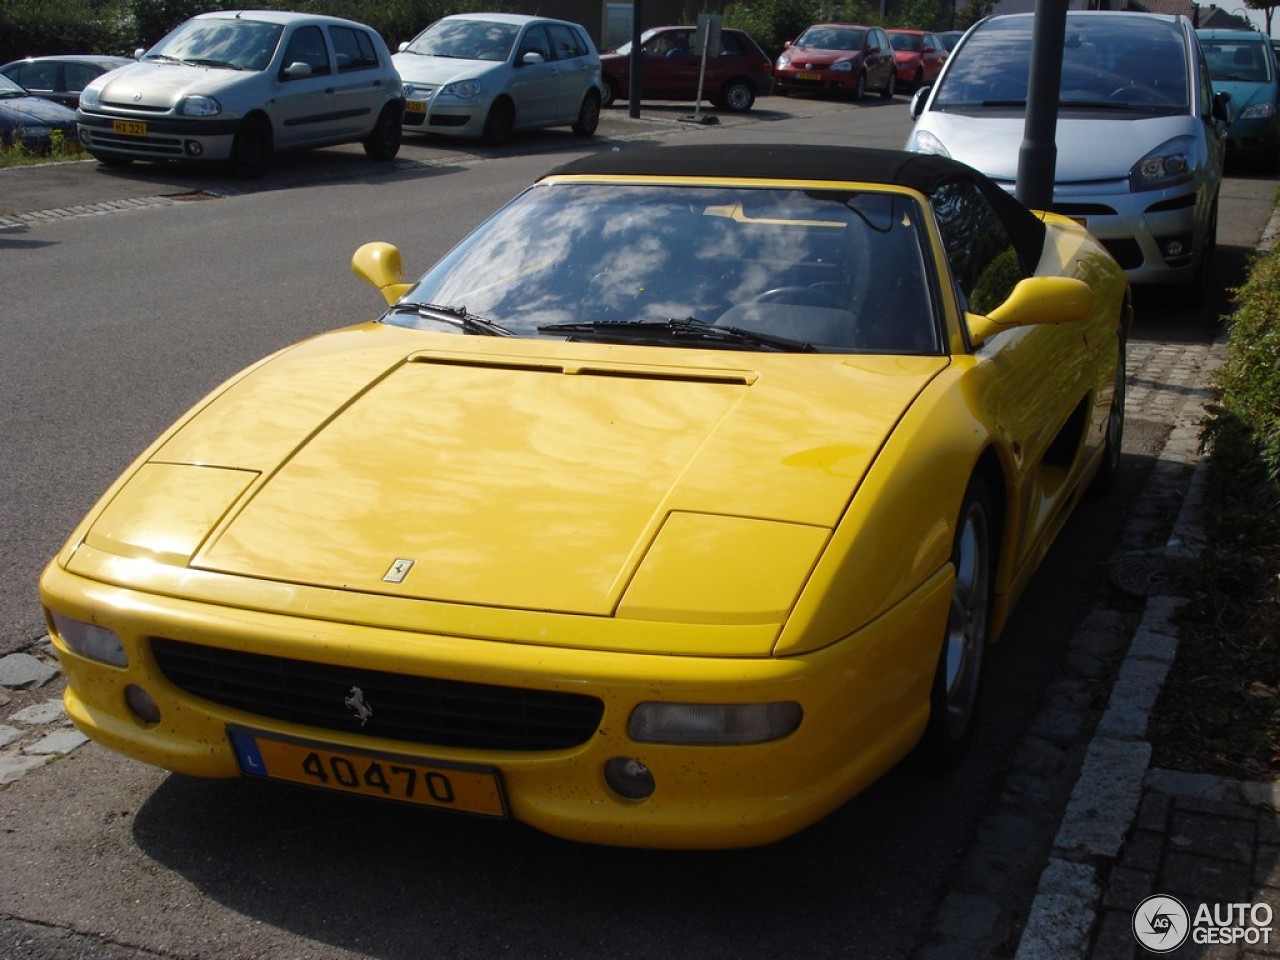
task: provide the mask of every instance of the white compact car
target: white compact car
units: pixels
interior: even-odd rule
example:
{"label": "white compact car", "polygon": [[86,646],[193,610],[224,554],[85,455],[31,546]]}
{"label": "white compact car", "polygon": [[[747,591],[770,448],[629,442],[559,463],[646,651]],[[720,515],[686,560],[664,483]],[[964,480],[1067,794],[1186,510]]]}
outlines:
{"label": "white compact car", "polygon": [[274,152],[359,141],[372,159],[390,160],[399,152],[403,106],[402,87],[385,43],[372,28],[341,18],[268,11],[225,11],[197,16],[179,26],[132,63],[91,82],[81,93],[77,118],[80,140],[88,152],[107,165],[139,160],[226,160],[238,175],[253,176],[263,172]]}
{"label": "white compact car", "polygon": [[[1057,153],[1052,209],[1084,224],[1107,248],[1134,284],[1186,284],[1194,296],[1205,290],[1216,239],[1218,198],[1223,173],[1226,129],[1233,115],[1229,98],[1215,93],[1194,30],[1186,18],[1143,13],[1070,11],[1067,15],[1056,141]],[[906,143],[907,150],[945,155],[978,169],[1013,193],[1025,125],[1033,15],[995,16],[975,24],[951,54],[936,84],[918,91],[910,106],[915,126]]]}
{"label": "white compact car", "polygon": [[496,13],[450,15],[433,23],[411,41],[401,45],[393,61],[403,80],[406,100],[404,131],[479,139],[491,147],[504,143],[514,130],[570,125],[577,136],[591,137],[597,128],[602,95],[600,59],[593,43],[582,25],[548,18]]}

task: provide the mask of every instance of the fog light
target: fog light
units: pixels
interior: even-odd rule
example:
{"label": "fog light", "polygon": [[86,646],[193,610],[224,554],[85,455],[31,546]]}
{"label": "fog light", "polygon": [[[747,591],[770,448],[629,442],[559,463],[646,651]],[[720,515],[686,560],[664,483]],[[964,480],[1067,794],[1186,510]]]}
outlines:
{"label": "fog light", "polygon": [[613,791],[624,798],[636,800],[644,799],[653,793],[656,785],[652,774],[642,762],[633,758],[616,757],[608,760],[604,765],[604,774],[606,782]]}
{"label": "fog light", "polygon": [[1174,240],[1167,243],[1165,249],[1165,253],[1166,257],[1176,257],[1181,256],[1184,252],[1184,248],[1182,242],[1178,240]]}
{"label": "fog light", "polygon": [[715,704],[643,702],[634,709],[629,720],[628,733],[634,741],[678,744],[709,745],[736,745],[760,743],[782,738],[797,729],[802,717],[802,709],[797,702],[786,701],[758,704]]}
{"label": "fog light", "polygon": [[150,694],[140,687],[135,685],[128,685],[125,690],[125,701],[130,710],[138,719],[147,724],[153,725],[159,722],[162,717],[158,706]]}
{"label": "fog light", "polygon": [[128,667],[128,660],[119,637],[112,631],[102,626],[73,619],[50,610],[50,619],[55,633],[74,654],[116,667]]}
{"label": "fog light", "polygon": [[203,151],[203,147],[201,143],[194,141],[186,141],[184,144],[184,149],[187,155],[193,157],[198,157],[202,155]]}

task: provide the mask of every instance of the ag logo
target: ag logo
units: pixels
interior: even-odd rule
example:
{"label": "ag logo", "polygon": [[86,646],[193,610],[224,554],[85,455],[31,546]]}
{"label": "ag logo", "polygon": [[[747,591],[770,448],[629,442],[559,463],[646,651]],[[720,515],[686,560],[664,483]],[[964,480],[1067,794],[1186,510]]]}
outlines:
{"label": "ag logo", "polygon": [[1132,932],[1142,948],[1154,953],[1168,953],[1180,947],[1187,939],[1190,929],[1190,915],[1181,902],[1173,897],[1165,895],[1153,895],[1142,901],[1135,910],[1132,921]]}

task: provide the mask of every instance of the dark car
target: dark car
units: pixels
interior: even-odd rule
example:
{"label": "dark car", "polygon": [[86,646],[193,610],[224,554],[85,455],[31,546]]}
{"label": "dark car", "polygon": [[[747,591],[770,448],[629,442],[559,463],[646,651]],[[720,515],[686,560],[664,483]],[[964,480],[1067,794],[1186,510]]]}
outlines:
{"label": "dark car", "polygon": [[[719,52],[706,58],[705,72],[702,66],[702,51],[694,48],[695,26],[665,26],[646,31],[641,38],[641,99],[686,101],[709,100],[720,109],[738,112],[750,110],[757,96],[770,93],[772,86],[772,61],[746,32],[735,29],[721,29]],[[631,45],[628,41],[616,50],[601,55],[602,83],[605,89],[603,103],[607,105],[629,96]]]}
{"label": "dark car", "polygon": [[932,32],[910,29],[891,29],[887,31],[894,49],[898,74],[897,81],[900,88],[913,91],[934,82],[941,70],[948,52],[939,37]]}
{"label": "dark car", "polygon": [[788,42],[775,64],[775,92],[785,95],[794,92],[824,93],[849,96],[856,100],[862,99],[868,89],[876,89],[885,100],[893,97],[897,88],[897,72],[893,47],[885,30],[879,27],[839,23],[810,25],[794,42]]}
{"label": "dark car", "polygon": [[50,150],[55,132],[60,133],[67,143],[77,143],[75,112],[61,105],[31,94],[21,86],[4,76],[0,76],[0,146],[20,145],[34,152],[44,153]]}
{"label": "dark car", "polygon": [[131,58],[112,56],[78,55],[34,57],[13,61],[0,67],[0,73],[24,87],[29,93],[74,109],[78,104],[81,92],[91,81],[105,73],[134,62]]}

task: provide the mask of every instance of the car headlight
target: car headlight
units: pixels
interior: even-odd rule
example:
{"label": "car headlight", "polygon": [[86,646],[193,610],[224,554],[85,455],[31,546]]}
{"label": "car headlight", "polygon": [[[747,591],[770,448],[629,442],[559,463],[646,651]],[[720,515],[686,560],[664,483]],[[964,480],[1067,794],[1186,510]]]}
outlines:
{"label": "car headlight", "polygon": [[926,130],[916,130],[910,135],[906,147],[907,151],[912,152],[937,155],[950,158],[950,154],[937,136]]}
{"label": "car headlight", "polygon": [[120,639],[113,631],[99,625],[81,621],[50,611],[50,617],[55,632],[67,647],[77,655],[116,667],[128,667],[128,659]]}
{"label": "car headlight", "polygon": [[1276,107],[1274,103],[1268,101],[1253,104],[1242,110],[1238,115],[1237,119],[1257,119],[1273,117],[1276,113]]}
{"label": "car headlight", "polygon": [[833,63],[830,68],[831,72],[851,72],[853,66],[852,61],[848,61],[846,60]]}
{"label": "car headlight", "polygon": [[182,98],[178,105],[177,113],[182,116],[205,117],[214,116],[221,112],[221,105],[216,99],[203,95],[195,95]]}
{"label": "car headlight", "polygon": [[629,718],[628,733],[631,739],[640,742],[691,745],[740,745],[767,742],[787,736],[799,726],[803,712],[800,704],[790,701],[750,704],[719,704],[673,703],[649,701],[638,704]]}
{"label": "car headlight", "polygon": [[453,82],[445,85],[440,91],[440,96],[461,99],[470,99],[479,95],[481,88],[480,81],[472,79]]}
{"label": "car headlight", "polygon": [[92,84],[82,90],[79,97],[79,106],[83,108],[88,107],[96,107],[100,104],[101,88]]}
{"label": "car headlight", "polygon": [[1165,142],[1142,158],[1131,168],[1129,176],[1131,190],[1135,192],[1163,188],[1190,181],[1194,178],[1197,167],[1197,145],[1194,136],[1184,135]]}
{"label": "car headlight", "polygon": [[789,67],[792,59],[787,55],[781,55],[776,62],[776,68],[783,69]]}

